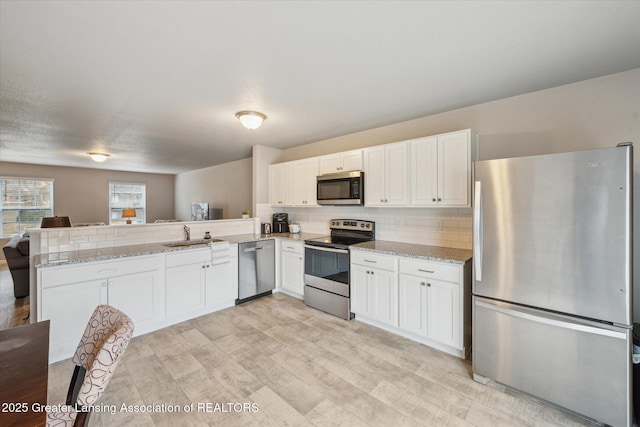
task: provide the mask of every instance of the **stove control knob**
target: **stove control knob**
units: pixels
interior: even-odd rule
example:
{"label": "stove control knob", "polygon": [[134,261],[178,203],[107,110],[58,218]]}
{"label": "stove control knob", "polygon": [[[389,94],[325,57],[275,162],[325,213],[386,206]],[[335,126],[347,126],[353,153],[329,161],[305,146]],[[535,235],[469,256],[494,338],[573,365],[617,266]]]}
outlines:
{"label": "stove control knob", "polygon": [[366,227],[366,228],[370,228],[371,226],[371,224],[367,224]]}

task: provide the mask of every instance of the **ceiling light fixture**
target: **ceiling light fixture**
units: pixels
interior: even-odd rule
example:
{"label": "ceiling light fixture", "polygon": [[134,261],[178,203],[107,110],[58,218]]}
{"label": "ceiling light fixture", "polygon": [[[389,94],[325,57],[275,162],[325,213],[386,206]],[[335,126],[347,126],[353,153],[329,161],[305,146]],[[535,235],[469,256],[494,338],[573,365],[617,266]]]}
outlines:
{"label": "ceiling light fixture", "polygon": [[90,153],[87,153],[91,158],[93,160],[96,162],[103,162],[111,155],[104,153],[92,152],[88,152]]}
{"label": "ceiling light fixture", "polygon": [[268,117],[262,113],[253,111],[241,111],[237,113],[236,112],[236,116],[244,127],[251,130],[256,129],[261,126],[262,122]]}

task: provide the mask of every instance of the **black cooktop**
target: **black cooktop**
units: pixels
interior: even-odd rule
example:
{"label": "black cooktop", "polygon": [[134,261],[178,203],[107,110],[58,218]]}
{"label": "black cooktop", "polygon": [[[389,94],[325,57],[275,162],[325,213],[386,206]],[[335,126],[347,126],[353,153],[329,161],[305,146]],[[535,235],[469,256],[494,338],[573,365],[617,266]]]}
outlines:
{"label": "black cooktop", "polygon": [[355,220],[330,220],[331,235],[312,239],[305,240],[305,243],[312,246],[317,246],[333,248],[346,249],[351,245],[367,241],[375,240],[375,223],[371,221]]}

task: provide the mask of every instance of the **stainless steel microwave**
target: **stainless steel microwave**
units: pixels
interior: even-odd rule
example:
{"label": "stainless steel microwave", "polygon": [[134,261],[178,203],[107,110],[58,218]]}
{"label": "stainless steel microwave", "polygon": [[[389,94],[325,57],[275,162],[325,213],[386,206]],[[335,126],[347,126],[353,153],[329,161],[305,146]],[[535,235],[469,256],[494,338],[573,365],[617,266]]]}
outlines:
{"label": "stainless steel microwave", "polygon": [[321,205],[364,205],[364,172],[360,171],[350,171],[346,172],[341,172],[317,176],[317,203]]}

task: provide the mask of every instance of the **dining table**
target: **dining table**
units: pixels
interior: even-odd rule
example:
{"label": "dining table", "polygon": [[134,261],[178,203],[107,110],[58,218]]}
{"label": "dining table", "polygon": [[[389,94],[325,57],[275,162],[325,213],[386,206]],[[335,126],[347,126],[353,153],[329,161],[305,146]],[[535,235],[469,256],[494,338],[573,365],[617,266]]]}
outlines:
{"label": "dining table", "polygon": [[50,320],[0,330],[0,405],[0,425],[7,426],[44,426],[46,422],[46,412],[48,380],[49,342]]}

